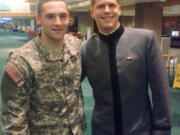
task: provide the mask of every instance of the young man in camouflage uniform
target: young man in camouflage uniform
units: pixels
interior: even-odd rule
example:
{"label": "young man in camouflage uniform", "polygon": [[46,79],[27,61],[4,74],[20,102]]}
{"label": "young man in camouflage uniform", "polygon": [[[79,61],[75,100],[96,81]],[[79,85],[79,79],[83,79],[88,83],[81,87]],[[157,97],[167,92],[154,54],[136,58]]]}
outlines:
{"label": "young man in camouflage uniform", "polygon": [[86,122],[83,107],[83,98],[80,83],[81,69],[79,48],[80,46],[80,41],[74,37],[64,33],[66,32],[69,20],[69,14],[65,0],[41,0],[38,5],[38,14],[36,18],[38,24],[41,25],[41,34],[37,37],[30,41],[20,48],[10,53],[7,63],[5,72],[3,76],[1,90],[3,107],[2,108],[2,121],[3,125],[2,129],[5,135],[83,135],[86,129]]}

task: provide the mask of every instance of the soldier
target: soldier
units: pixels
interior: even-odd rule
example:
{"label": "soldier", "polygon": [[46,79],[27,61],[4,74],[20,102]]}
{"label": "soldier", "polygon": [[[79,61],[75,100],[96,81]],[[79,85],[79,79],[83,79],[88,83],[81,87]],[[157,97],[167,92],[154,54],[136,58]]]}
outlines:
{"label": "soldier", "polygon": [[2,103],[2,123],[3,125],[2,130],[5,135],[78,135],[83,135],[86,129],[86,122],[83,107],[83,97],[80,85],[81,68],[79,48],[81,41],[71,35],[65,34],[66,32],[69,20],[69,14],[65,0],[41,0],[38,4],[38,14],[36,18],[38,24],[41,25],[41,31],[40,35],[28,42],[20,48],[10,53],[6,66],[5,72],[3,76],[1,85]]}

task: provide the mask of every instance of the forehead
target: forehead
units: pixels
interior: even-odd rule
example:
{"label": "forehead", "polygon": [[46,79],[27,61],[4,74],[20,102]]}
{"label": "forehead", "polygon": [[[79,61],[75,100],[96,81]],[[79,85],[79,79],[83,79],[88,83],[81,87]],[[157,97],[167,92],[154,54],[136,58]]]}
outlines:
{"label": "forehead", "polygon": [[68,9],[66,3],[63,1],[49,1],[44,3],[43,2],[42,9],[42,13],[67,13],[68,11]]}
{"label": "forehead", "polygon": [[103,2],[103,4],[108,3],[114,3],[119,4],[118,1],[119,0],[94,0],[94,5],[98,4],[102,4]]}

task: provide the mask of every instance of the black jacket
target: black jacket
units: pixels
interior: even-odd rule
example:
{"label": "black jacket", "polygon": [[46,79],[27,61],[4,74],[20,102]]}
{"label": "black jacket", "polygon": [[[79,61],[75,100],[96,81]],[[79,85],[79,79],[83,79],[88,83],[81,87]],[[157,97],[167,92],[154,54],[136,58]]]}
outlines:
{"label": "black jacket", "polygon": [[[111,43],[106,41],[98,35],[94,35],[88,40],[84,42],[81,49],[82,57],[83,78],[86,75],[92,87],[95,103],[92,119],[92,135],[115,135],[115,127],[117,127],[115,120],[120,118],[120,125],[118,125],[122,135],[170,135],[170,110],[169,87],[168,79],[159,47],[155,35],[152,31],[148,30],[129,28],[125,28],[123,32],[120,34],[115,47],[115,71],[113,71],[111,58],[113,54],[109,51]],[[118,87],[114,87],[113,85],[114,78],[118,79]],[[151,106],[149,94],[147,93],[152,93],[152,108]],[[113,99],[115,98],[120,99],[119,104],[115,104],[116,100]],[[113,76],[114,72],[117,74],[117,78]],[[148,92],[148,86],[152,89]],[[117,105],[120,109],[114,109]]]}

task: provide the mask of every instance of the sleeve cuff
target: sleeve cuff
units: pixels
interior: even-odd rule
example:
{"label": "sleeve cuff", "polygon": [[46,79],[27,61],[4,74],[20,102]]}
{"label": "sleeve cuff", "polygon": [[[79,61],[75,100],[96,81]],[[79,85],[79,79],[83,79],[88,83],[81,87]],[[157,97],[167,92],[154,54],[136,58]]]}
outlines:
{"label": "sleeve cuff", "polygon": [[171,135],[171,130],[152,130],[152,135]]}

